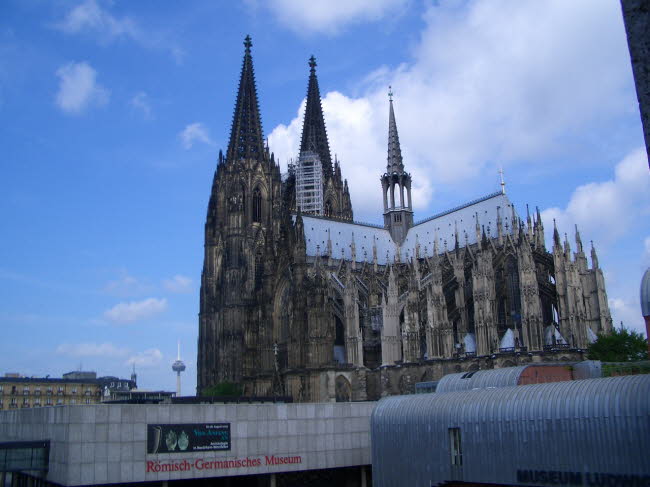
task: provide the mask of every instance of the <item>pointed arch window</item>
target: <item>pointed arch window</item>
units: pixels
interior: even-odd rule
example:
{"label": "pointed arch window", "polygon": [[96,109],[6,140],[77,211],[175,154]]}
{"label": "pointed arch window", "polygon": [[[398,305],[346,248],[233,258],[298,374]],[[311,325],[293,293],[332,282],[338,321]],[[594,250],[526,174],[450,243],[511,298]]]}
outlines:
{"label": "pointed arch window", "polygon": [[332,205],[330,200],[327,200],[324,207],[324,212],[325,216],[332,216]]}
{"label": "pointed arch window", "polygon": [[240,211],[243,211],[245,215],[247,206],[246,205],[246,196],[247,192],[246,189],[246,185],[242,183],[241,186],[241,198]]}
{"label": "pointed arch window", "polygon": [[261,222],[262,218],[262,196],[259,187],[256,187],[253,193],[253,198],[252,202],[253,206],[252,211],[253,215],[253,222]]}
{"label": "pointed arch window", "polygon": [[264,257],[262,249],[258,247],[255,257],[255,287],[257,290],[261,289],[263,284],[264,264]]}
{"label": "pointed arch window", "polygon": [[511,256],[509,256],[506,262],[506,274],[508,299],[510,306],[510,313],[514,327],[519,328],[521,325],[521,299],[519,285],[519,278],[518,267],[515,259]]}

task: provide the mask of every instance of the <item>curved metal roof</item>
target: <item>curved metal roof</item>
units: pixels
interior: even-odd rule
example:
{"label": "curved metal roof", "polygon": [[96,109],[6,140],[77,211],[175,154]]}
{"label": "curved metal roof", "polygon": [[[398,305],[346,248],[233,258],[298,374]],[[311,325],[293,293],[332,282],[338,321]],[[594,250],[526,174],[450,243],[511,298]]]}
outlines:
{"label": "curved metal roof", "polygon": [[424,415],[430,416],[435,421],[447,421],[453,418],[456,422],[484,420],[486,407],[490,409],[494,419],[513,420],[529,418],[585,418],[596,415],[607,415],[614,408],[618,416],[626,411],[636,411],[647,415],[650,411],[650,374],[526,385],[517,387],[497,389],[467,390],[444,394],[429,394],[394,396],[380,400],[373,410],[371,422],[393,420],[403,423],[416,420]]}
{"label": "curved metal roof", "polygon": [[568,471],[574,467],[582,472],[606,472],[610,474],[650,474],[647,452],[650,447],[650,375],[640,375],[529,385],[515,387],[390,397],[381,400],[374,409],[371,418],[373,469],[373,484],[376,475],[378,487],[397,485],[431,485],[451,478],[449,428],[458,428],[463,434],[463,480],[512,484],[517,470]]}
{"label": "curved metal roof", "polygon": [[498,369],[480,370],[473,372],[467,372],[451,374],[446,375],[440,380],[436,389],[436,393],[440,393],[462,391],[476,389],[512,387],[517,385],[519,378],[522,373],[529,365],[508,367]]}
{"label": "curved metal roof", "polygon": [[640,294],[640,299],[643,317],[650,316],[650,266],[645,272],[641,281]]}

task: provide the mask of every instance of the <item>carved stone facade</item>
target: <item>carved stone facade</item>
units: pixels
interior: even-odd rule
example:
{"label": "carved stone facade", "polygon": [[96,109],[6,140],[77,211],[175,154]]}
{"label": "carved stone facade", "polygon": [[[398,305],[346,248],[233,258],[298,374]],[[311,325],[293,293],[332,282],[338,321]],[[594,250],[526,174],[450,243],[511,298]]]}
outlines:
{"label": "carved stone facade", "polygon": [[297,401],[335,401],[377,399],[385,395],[412,392],[416,382],[438,379],[446,373],[554,360],[577,361],[594,336],[612,330],[602,271],[592,246],[590,269],[576,230],[577,251],[572,254],[567,239],[562,243],[555,228],[552,253],[545,248],[544,226],[539,211],[522,221],[503,190],[414,224],[410,195],[411,177],[404,170],[392,99],[389,105],[388,162],[377,191],[383,193],[384,227],[353,222],[349,192],[338,162],[331,163],[313,57],[310,61],[310,76],[301,150],[319,154],[323,167],[324,195],[329,207],[324,216],[304,214],[295,205],[295,174],[283,176],[268,147],[264,147],[251,54],[251,43],[248,37],[227,156],[220,155],[214,178],[205,228],[205,249],[199,321],[198,390],[222,382],[241,382],[247,395],[289,394]]}

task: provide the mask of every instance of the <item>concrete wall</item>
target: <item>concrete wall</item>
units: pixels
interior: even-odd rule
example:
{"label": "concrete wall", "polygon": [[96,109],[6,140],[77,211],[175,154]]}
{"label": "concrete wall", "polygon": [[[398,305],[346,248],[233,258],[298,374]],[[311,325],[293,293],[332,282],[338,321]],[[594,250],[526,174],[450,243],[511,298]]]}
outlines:
{"label": "concrete wall", "polygon": [[[110,405],[66,406],[5,411],[0,412],[0,441],[25,440],[51,440],[51,447],[48,480],[65,485],[80,485],[185,479],[333,468],[370,464],[370,446],[369,419],[374,403],[350,403],[223,405]],[[200,452],[147,455],[146,450],[147,424],[202,423],[223,423],[231,423],[231,450],[223,452]],[[199,470],[195,466],[196,460],[243,460],[247,458],[260,460],[260,466],[224,469],[215,468]],[[147,471],[147,462],[173,463],[180,464],[184,459],[193,466],[187,471],[163,472]],[[268,465],[265,458],[272,455],[279,457],[300,457],[300,464]]]}

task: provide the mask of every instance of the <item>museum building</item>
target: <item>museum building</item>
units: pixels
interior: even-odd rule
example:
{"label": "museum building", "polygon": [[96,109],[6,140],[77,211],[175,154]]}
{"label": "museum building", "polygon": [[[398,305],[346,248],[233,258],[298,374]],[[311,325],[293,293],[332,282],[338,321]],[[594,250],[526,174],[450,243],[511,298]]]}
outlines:
{"label": "museum building", "polygon": [[375,403],[288,404],[100,404],[21,409],[0,412],[0,485],[23,486],[54,485],[71,486],[121,484],[150,486],[188,483],[194,485],[275,487],[300,485],[366,487],[371,485],[369,416]]}
{"label": "museum building", "polygon": [[598,363],[562,364],[555,363],[454,374],[443,378],[436,393],[389,397],[377,402],[321,403],[290,403],[100,404],[18,409],[0,412],[0,486],[91,485],[123,484],[156,486],[185,485],[284,487],[341,485],[347,487],[422,485],[607,486],[647,486],[650,482],[650,463],[647,459],[650,424],[650,375],[598,378]]}

